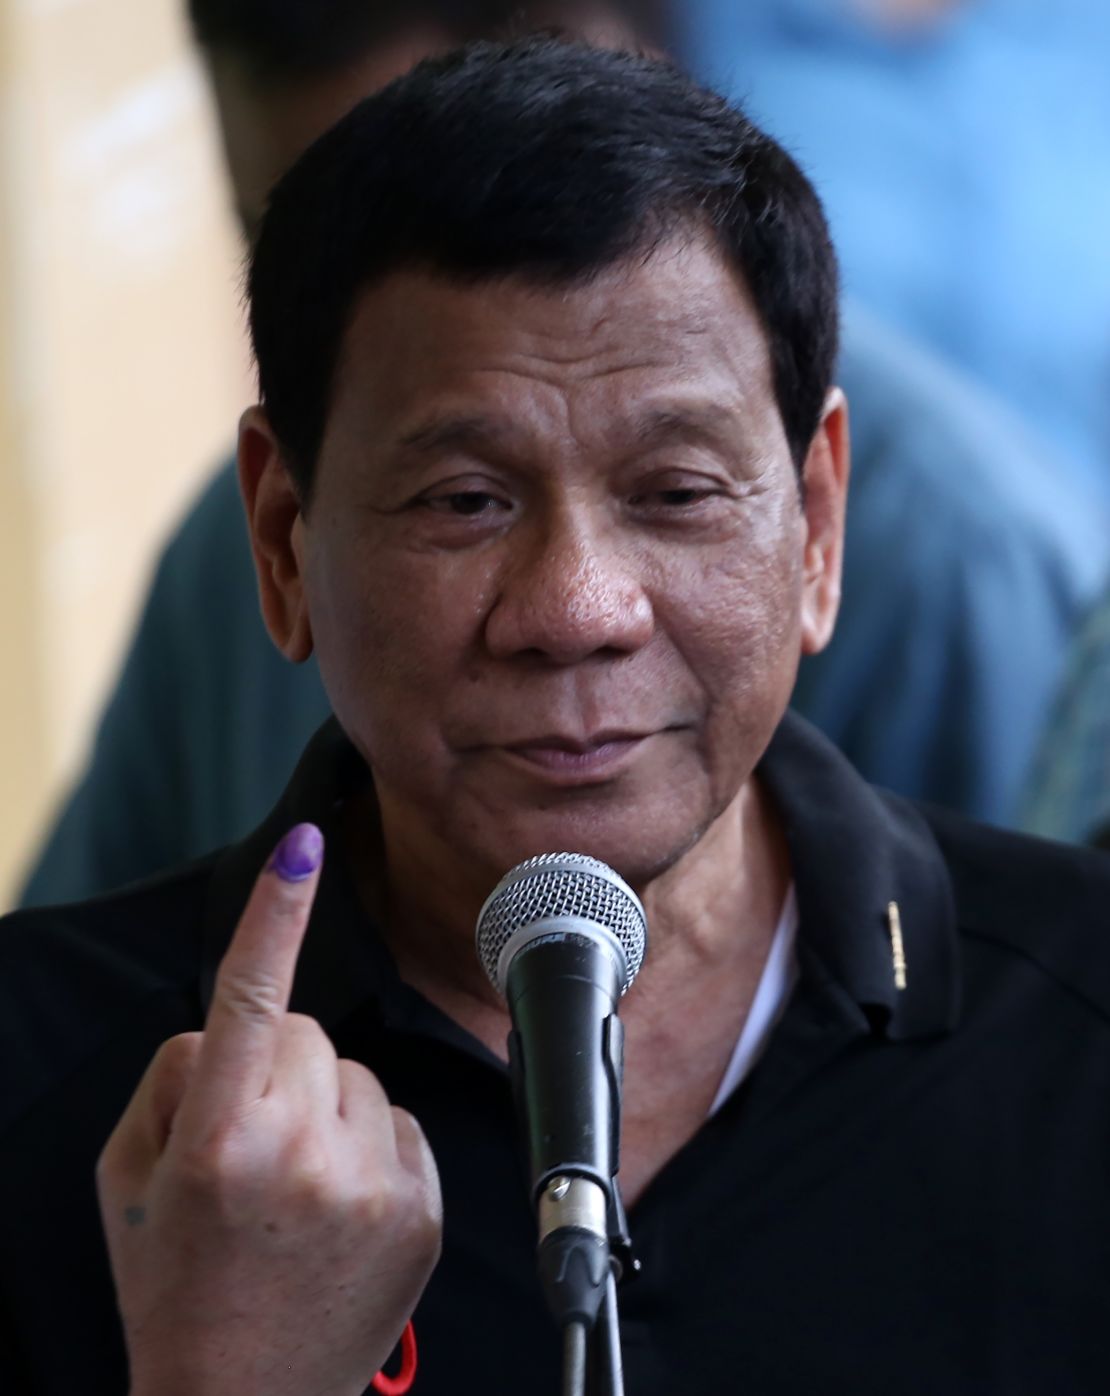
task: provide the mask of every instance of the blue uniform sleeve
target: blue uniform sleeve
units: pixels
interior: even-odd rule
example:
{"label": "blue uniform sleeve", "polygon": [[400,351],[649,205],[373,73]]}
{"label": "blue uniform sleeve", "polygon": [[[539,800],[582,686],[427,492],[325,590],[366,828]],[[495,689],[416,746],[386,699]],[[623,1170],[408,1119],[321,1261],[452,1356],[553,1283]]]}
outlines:
{"label": "blue uniform sleeve", "polygon": [[1020,797],[1074,634],[1106,574],[1110,549],[1093,510],[1088,513],[1059,478],[1049,457],[1010,414],[934,359],[856,309],[847,316],[841,377],[851,404],[854,464],[849,500],[843,602],[836,634],[826,653],[803,663],[793,703],[840,746],[868,779],[910,796],[940,803],[993,823],[1016,822]]}
{"label": "blue uniform sleeve", "polygon": [[1076,842],[1091,842],[1110,849],[1110,591],[1091,616],[1071,655],[1066,679],[1054,707],[1053,718],[1042,744],[1026,798],[1024,825],[1031,833]]}

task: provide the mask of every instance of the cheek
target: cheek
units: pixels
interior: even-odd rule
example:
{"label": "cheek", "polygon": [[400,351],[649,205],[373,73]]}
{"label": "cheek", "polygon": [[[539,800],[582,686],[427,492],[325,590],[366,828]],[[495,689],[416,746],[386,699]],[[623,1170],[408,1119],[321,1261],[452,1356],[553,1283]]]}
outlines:
{"label": "cheek", "polygon": [[762,545],[758,536],[726,549],[700,567],[683,591],[696,602],[671,618],[666,626],[673,645],[697,679],[705,706],[702,759],[726,795],[738,770],[745,777],[764,750],[787,705],[796,675],[801,646],[802,563],[800,531],[791,526],[786,532],[790,547],[779,532],[776,542]]}
{"label": "cheek", "polygon": [[794,671],[799,658],[803,583],[803,528],[794,520],[779,527],[752,531],[700,561],[697,575],[685,584],[682,592],[696,600],[682,623],[676,625],[675,640],[706,680],[712,696],[727,701],[731,695],[780,685],[783,670]]}
{"label": "cheek", "polygon": [[467,673],[485,606],[485,589],[481,575],[457,576],[448,559],[389,551],[377,538],[371,537],[334,542],[309,574],[309,607],[320,670],[332,705],[347,731],[376,746],[402,730],[411,742],[411,729],[442,706],[443,698]]}

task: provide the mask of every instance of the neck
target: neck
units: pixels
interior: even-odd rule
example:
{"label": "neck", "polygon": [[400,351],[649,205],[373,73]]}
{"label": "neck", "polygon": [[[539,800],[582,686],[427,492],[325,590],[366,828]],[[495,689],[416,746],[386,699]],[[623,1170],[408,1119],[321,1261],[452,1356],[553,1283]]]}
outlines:
{"label": "neck", "polygon": [[778,817],[758,778],[751,778],[734,802],[687,855],[642,893],[651,937],[651,953],[633,993],[666,992],[691,979],[699,981],[717,968],[746,960],[760,972],[784,902],[790,879],[789,860]]}
{"label": "neck", "polygon": [[[491,1008],[500,1007],[500,1000],[476,957],[474,930],[479,912],[492,887],[481,870],[476,877],[449,849],[407,837],[405,831],[382,817],[372,787],[347,809],[346,848],[360,898],[381,930],[403,980],[445,1008],[445,997]],[[367,857],[367,848],[375,848],[377,856]]]}
{"label": "neck", "polygon": [[[638,890],[644,903],[649,929],[649,955],[628,1000],[627,1012],[711,978],[719,970],[758,979],[790,881],[789,863],[778,817],[758,780],[754,776],[696,844],[664,874]],[[503,1040],[503,1005],[479,965],[474,947],[474,925],[489,888],[481,878],[468,882],[457,867],[449,878],[432,851],[384,832],[384,864],[378,877],[366,857],[371,811],[354,807],[348,829],[348,845],[363,899],[379,921],[403,979],[472,1030],[493,1015],[498,1051]]]}
{"label": "neck", "polygon": [[[789,864],[779,819],[755,778],[680,862],[640,891],[649,922],[649,951],[642,970],[620,1010],[625,1027],[626,1069],[622,1111],[621,1184],[626,1203],[633,1206],[653,1177],[702,1126],[716,1094],[762,974],[789,883]],[[398,863],[386,839],[390,899],[381,920],[402,977],[495,1054],[505,1059],[509,1014],[478,965],[473,946],[473,921],[487,889],[460,888],[448,903],[439,890],[447,882],[429,860]]]}

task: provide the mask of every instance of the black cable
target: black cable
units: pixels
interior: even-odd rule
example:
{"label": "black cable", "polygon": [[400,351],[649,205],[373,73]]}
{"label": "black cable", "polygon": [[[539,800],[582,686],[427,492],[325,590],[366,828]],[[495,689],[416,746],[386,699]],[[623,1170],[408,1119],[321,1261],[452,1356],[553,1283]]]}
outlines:
{"label": "black cable", "polygon": [[585,1396],[586,1387],[587,1329],[583,1322],[569,1322],[564,1329],[564,1353],[563,1396]]}
{"label": "black cable", "polygon": [[602,1357],[608,1379],[607,1390],[609,1396],[624,1396],[622,1348],[618,1312],[617,1283],[615,1271],[611,1268],[603,1309],[600,1320]]}
{"label": "black cable", "polygon": [[623,1366],[617,1295],[617,1283],[615,1271],[611,1271],[598,1320],[591,1336],[588,1366],[588,1396],[624,1396]]}

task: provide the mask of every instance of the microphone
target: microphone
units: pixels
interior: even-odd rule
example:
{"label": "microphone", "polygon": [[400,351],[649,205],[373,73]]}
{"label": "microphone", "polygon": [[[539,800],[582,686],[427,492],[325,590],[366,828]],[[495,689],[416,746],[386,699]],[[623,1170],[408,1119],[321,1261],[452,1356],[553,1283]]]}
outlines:
{"label": "microphone", "polygon": [[560,1326],[594,1326],[610,1278],[610,1239],[624,1224],[614,1179],[619,1167],[620,1099],[623,1065],[623,1032],[616,1008],[639,971],[647,945],[646,917],[638,897],[617,873],[600,861],[580,854],[560,853],[533,858],[512,869],[491,893],[478,917],[476,936],[479,957],[493,985],[507,1000],[512,1022],[508,1052],[518,1112],[526,1137],[532,1194],[539,1221],[539,1269],[550,1309]]}

